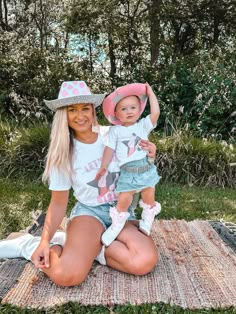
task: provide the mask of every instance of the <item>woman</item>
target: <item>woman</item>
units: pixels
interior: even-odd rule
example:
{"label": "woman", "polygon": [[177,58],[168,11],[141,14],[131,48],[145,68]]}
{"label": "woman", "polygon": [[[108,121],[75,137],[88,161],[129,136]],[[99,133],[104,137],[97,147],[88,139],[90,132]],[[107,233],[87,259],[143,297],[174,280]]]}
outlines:
{"label": "woman", "polygon": [[[109,214],[109,209],[116,199],[114,188],[119,170],[115,158],[109,167],[107,176],[101,190],[101,184],[94,179],[99,168],[104,148],[103,142],[109,127],[97,127],[95,107],[101,104],[105,95],[91,94],[85,82],[81,81],[63,82],[58,99],[44,102],[51,110],[56,111],[52,125],[51,138],[43,180],[49,180],[49,187],[52,191],[51,198],[47,213],[41,238],[27,235],[14,240],[2,241],[0,245],[0,257],[24,257],[31,260],[35,266],[43,271],[57,284],[63,286],[73,286],[83,283],[91,268],[95,258],[102,264],[124,272],[136,275],[143,275],[151,271],[157,263],[157,250],[151,237],[147,237],[139,231],[134,217],[131,213],[129,220],[117,238],[108,248],[102,247],[101,236],[104,231],[112,223]],[[56,232],[66,212],[69,195],[69,191],[71,187],[78,202],[72,211],[64,239],[64,233]],[[150,151],[153,157],[156,148],[147,140],[141,143],[143,149]],[[105,194],[103,188],[107,189]],[[98,130],[97,134],[94,129]]]}

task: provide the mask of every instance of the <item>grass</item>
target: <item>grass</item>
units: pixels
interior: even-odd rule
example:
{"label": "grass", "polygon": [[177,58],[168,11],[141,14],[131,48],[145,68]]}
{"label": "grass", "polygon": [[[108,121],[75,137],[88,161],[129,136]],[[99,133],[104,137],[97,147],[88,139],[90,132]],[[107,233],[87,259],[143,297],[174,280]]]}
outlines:
{"label": "grass", "polygon": [[163,208],[160,218],[165,219],[175,218],[180,219],[191,220],[195,219],[214,220],[224,219],[226,221],[236,222],[236,194],[234,189],[226,188],[214,188],[192,187],[180,185],[170,185],[166,184],[157,186],[156,200],[160,200]]}
{"label": "grass", "polygon": [[[156,193],[156,198],[162,205],[162,211],[160,215],[160,219],[173,219],[171,218],[191,220],[195,219],[214,220],[224,219],[226,221],[236,222],[236,197],[234,189],[227,188],[193,187],[181,185],[164,183],[157,186]],[[0,179],[0,192],[1,206],[0,217],[1,221],[0,228],[0,238],[3,238],[11,232],[18,231],[30,225],[32,220],[32,212],[38,209],[46,211],[50,198],[50,192],[47,187],[38,182],[31,182],[26,180],[12,179]],[[7,305],[0,305],[0,313],[12,314],[13,313],[51,313],[96,313],[100,314],[105,313],[132,313],[141,314],[150,313],[154,314],[158,313],[197,313],[201,314],[222,313],[236,314],[236,308],[223,309],[185,310],[176,306],[172,306],[160,303],[156,304],[146,304],[138,306],[127,305],[110,307],[94,306],[85,307],[75,303],[70,302],[60,307],[55,307],[47,311],[37,310],[21,309]],[[68,213],[72,207],[75,201],[71,193],[69,202]]]}
{"label": "grass", "polygon": [[117,313],[132,314],[218,314],[222,313],[227,314],[236,314],[236,309],[232,307],[225,309],[218,309],[196,310],[181,309],[180,307],[167,305],[162,303],[156,304],[144,304],[139,306],[127,305],[110,307],[98,306],[82,306],[75,302],[70,302],[65,305],[48,310],[25,309],[21,309],[7,305],[0,305],[0,314],[11,314],[15,313],[20,314],[67,314],[71,313],[76,314],[113,314]]}
{"label": "grass", "polygon": [[[41,183],[37,182],[32,182],[24,180],[0,179],[0,193],[1,205],[0,218],[1,222],[0,229],[0,238],[3,238],[7,235],[12,232],[18,231],[25,228],[32,223],[32,213],[37,210],[41,210],[46,212],[50,199],[50,192],[47,187]],[[71,193],[71,195],[68,207],[68,213],[73,206],[74,200]]]}
{"label": "grass", "polygon": [[[235,190],[230,188],[191,187],[189,186],[165,183],[157,185],[156,194],[156,198],[162,205],[162,211],[159,217],[161,219],[169,219],[173,218],[190,220],[197,219],[215,220],[223,219],[226,221],[236,222],[236,201]],[[50,192],[46,186],[38,182],[33,182],[22,180],[0,179],[0,192],[1,206],[0,217],[1,221],[0,230],[0,238],[3,238],[11,232],[23,229],[31,223],[32,219],[32,213],[38,209],[46,211],[50,198]],[[68,209],[68,213],[75,202],[71,193]]]}

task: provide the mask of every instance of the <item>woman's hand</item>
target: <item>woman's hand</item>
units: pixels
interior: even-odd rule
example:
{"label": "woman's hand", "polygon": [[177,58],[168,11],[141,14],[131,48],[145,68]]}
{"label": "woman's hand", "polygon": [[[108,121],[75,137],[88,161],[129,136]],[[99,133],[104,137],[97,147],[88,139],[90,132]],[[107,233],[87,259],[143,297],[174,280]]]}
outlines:
{"label": "woman's hand", "polygon": [[147,156],[151,158],[156,158],[156,145],[148,140],[144,140],[142,138],[139,142],[139,146],[144,150],[147,151]]}
{"label": "woman's hand", "polygon": [[47,268],[50,266],[49,261],[49,255],[50,247],[49,242],[42,239],[38,246],[31,257],[31,261],[33,262],[36,268]]}

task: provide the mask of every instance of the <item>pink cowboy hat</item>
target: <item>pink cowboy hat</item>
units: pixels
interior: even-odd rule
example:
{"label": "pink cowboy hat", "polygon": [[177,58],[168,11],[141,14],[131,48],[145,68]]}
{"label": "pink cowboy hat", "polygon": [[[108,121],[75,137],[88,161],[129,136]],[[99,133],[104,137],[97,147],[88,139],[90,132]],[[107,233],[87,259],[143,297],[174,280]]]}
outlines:
{"label": "pink cowboy hat", "polygon": [[52,111],[56,111],[59,108],[72,105],[75,104],[84,103],[88,103],[92,104],[96,107],[100,105],[102,102],[105,96],[105,94],[92,94],[89,88],[84,81],[67,81],[62,83],[61,87],[59,92],[58,99],[52,100],[44,100],[44,101],[48,108],[52,110]]}
{"label": "pink cowboy hat", "polygon": [[119,125],[121,124],[120,120],[117,119],[115,115],[115,108],[118,102],[122,99],[128,96],[134,96],[132,95],[139,97],[141,106],[140,115],[141,115],[146,105],[147,101],[146,89],[146,85],[141,83],[132,83],[134,84],[129,84],[118,88],[113,92],[106,97],[103,102],[103,110],[104,114],[109,122],[115,125]]}

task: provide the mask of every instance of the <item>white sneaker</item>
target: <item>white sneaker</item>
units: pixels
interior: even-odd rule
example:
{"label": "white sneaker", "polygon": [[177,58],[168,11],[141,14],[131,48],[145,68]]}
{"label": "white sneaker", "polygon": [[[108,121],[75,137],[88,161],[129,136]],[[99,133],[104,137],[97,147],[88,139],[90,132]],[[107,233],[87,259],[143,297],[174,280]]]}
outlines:
{"label": "white sneaker", "polygon": [[25,257],[22,255],[22,251],[27,244],[34,238],[31,234],[27,234],[10,240],[4,240],[0,241],[0,258],[16,258]]}
{"label": "white sneaker", "polygon": [[101,241],[105,246],[109,246],[117,237],[123,228],[127,220],[130,215],[130,213],[126,212],[118,212],[116,208],[117,207],[111,207],[110,210],[110,216],[112,219],[112,223],[110,226],[102,235]]}
{"label": "white sneaker", "polygon": [[151,231],[152,225],[154,221],[155,216],[159,214],[161,211],[161,207],[160,203],[156,202],[155,201],[155,206],[151,208],[150,205],[146,204],[141,199],[139,203],[143,209],[140,222],[139,223],[139,227],[140,231],[141,231],[148,236],[150,235]]}
{"label": "white sneaker", "polygon": [[[41,239],[41,237],[37,236],[32,236],[31,234],[27,234],[10,240],[4,240],[0,241],[0,258],[18,258],[23,257],[28,260],[31,260],[31,257],[35,250],[39,244]],[[50,246],[57,245],[59,245],[64,246],[65,240],[65,232],[56,232],[51,241],[50,242]]]}
{"label": "white sneaker", "polygon": [[[27,244],[23,246],[22,251],[22,257],[23,257],[28,260],[31,260],[31,257],[36,249],[40,242],[41,238],[40,236],[36,236],[27,243]],[[52,247],[54,245],[59,245],[63,247],[65,242],[65,236],[66,236],[65,232],[57,231],[59,232],[56,232],[50,242],[50,247]]]}

